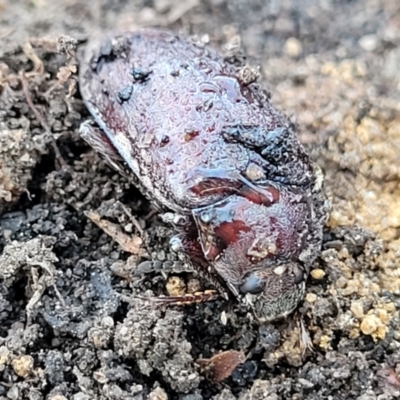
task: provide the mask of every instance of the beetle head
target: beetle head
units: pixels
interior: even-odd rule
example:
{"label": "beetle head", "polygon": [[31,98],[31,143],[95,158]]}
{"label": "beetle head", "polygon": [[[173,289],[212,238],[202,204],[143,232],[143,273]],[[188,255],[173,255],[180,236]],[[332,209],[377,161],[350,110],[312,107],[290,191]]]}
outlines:
{"label": "beetle head", "polygon": [[250,191],[245,195],[231,195],[220,201],[211,205],[194,210],[193,215],[198,229],[200,241],[205,257],[221,277],[232,292],[239,297],[243,296],[252,304],[256,317],[263,321],[272,320],[291,313],[304,294],[307,269],[301,262],[301,253],[306,247],[307,236],[309,232],[310,208],[309,204],[302,195],[268,186],[256,193]]}

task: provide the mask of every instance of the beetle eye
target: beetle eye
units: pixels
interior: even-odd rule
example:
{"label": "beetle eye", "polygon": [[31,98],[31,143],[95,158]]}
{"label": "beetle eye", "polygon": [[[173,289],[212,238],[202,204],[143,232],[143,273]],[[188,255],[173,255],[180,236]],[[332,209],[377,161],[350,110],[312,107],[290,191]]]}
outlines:
{"label": "beetle eye", "polygon": [[242,284],[239,288],[240,293],[244,295],[248,293],[252,294],[256,294],[260,293],[263,289],[264,288],[264,284],[260,276],[255,275],[251,275],[249,276],[248,276],[243,285]]}

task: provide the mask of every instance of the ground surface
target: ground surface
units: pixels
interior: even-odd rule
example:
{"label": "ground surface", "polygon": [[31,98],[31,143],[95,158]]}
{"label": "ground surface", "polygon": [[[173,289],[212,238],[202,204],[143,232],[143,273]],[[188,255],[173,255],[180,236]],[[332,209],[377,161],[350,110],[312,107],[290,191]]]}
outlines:
{"label": "ground surface", "polygon": [[[189,0],[185,2],[163,1],[0,0],[0,399],[183,399],[390,399],[399,397],[400,347],[399,319],[400,293],[400,2],[390,0],[328,1]],[[167,248],[171,230],[152,214],[150,204],[122,177],[114,173],[78,136],[78,125],[89,116],[82,103],[77,86],[75,47],[94,30],[133,29],[142,26],[165,26],[189,34],[208,35],[212,44],[219,47],[239,33],[244,50],[259,64],[276,104],[298,124],[301,138],[324,171],[326,192],[333,205],[320,258],[316,261],[305,299],[295,317],[259,328],[239,305],[220,301],[185,308],[157,309],[131,297],[150,290],[157,295],[166,292],[166,283],[179,276],[186,284],[197,285],[196,278]],[[216,385],[205,378],[196,361],[226,350],[242,350],[248,358],[231,377]],[[89,219],[95,215],[135,239],[142,228],[144,245],[137,255],[128,253]],[[299,314],[305,319],[315,350],[303,357],[299,344]],[[138,241],[124,243],[137,252]]]}

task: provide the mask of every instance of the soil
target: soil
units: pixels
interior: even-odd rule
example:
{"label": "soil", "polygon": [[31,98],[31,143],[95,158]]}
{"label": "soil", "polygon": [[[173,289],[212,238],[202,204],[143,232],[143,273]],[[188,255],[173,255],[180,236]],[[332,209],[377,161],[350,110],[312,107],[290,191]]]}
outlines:
{"label": "soil", "polygon": [[[400,204],[400,2],[388,0],[331,1],[189,0],[181,3],[170,0],[121,0],[84,2],[75,0],[0,0],[0,399],[125,399],[173,399],[190,400],[213,399],[331,399],[386,400],[400,397],[400,321]],[[77,51],[95,31],[134,29],[145,26],[160,26],[203,38],[219,49],[239,35],[243,49],[252,65],[259,65],[273,102],[298,125],[300,138],[325,173],[325,190],[333,208],[325,232],[323,248],[309,279],[306,297],[295,314],[284,320],[260,327],[245,307],[232,301],[219,300],[185,307],[158,307],[141,298],[147,295],[159,296],[184,287],[212,289],[170,250],[168,243],[173,231],[158,218],[152,206],[128,180],[111,169],[79,138],[79,125],[90,117],[79,95]],[[200,359],[211,359],[225,350],[241,352],[247,357],[228,378],[216,383]],[[303,349],[300,335],[302,323],[311,337],[313,349]]]}

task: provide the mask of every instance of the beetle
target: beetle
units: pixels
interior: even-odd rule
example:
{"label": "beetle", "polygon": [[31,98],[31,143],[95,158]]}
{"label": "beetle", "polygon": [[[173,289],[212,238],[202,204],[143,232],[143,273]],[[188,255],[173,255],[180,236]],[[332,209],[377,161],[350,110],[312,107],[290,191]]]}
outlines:
{"label": "beetle", "polygon": [[323,228],[327,215],[326,200],[322,190],[320,170],[310,158],[296,136],[296,129],[284,115],[272,106],[269,93],[253,80],[243,79],[243,69],[249,67],[234,58],[225,58],[212,48],[171,32],[154,29],[143,29],[138,31],[121,33],[110,38],[92,40],[81,58],[79,80],[81,95],[96,124],[85,122],[81,128],[81,135],[117,169],[129,168],[133,181],[179,231],[171,240],[172,249],[186,255],[195,268],[219,287],[226,289],[236,297],[251,304],[255,315],[262,323],[290,314],[303,297],[310,266],[317,256],[321,246]]}

